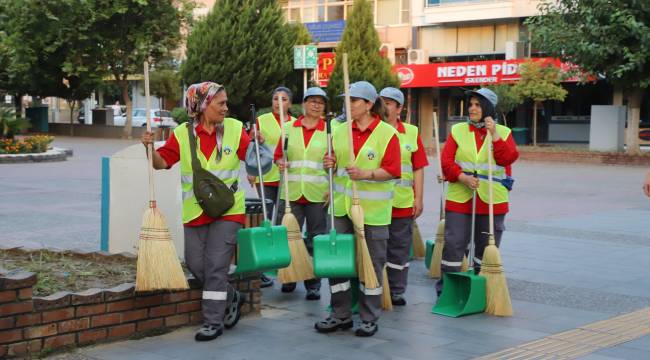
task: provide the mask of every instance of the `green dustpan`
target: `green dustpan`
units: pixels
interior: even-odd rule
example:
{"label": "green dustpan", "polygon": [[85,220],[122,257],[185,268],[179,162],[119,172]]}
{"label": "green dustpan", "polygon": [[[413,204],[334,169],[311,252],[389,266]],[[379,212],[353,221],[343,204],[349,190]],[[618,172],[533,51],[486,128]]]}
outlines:
{"label": "green dustpan", "polygon": [[[432,313],[452,317],[458,317],[475,313],[484,312],[486,305],[486,281],[484,277],[480,276],[473,269],[465,272],[443,273],[443,287],[442,292],[437,302],[432,309]],[[475,252],[474,237],[476,206],[476,191],[474,190],[472,205],[472,214],[469,257],[470,265],[473,268]]]}
{"label": "green dustpan", "polygon": [[351,234],[337,234],[335,230],[331,229],[329,234],[315,236],[313,240],[313,250],[314,274],[320,278],[345,278],[357,276],[355,265],[355,249],[354,236]]}
{"label": "green dustpan", "polygon": [[[315,236],[313,240],[313,253],[314,273],[317,277],[324,278],[348,278],[357,276],[355,256],[355,242],[353,234],[338,234],[334,228],[333,199],[333,170],[330,168],[328,173],[329,177],[329,188],[331,200],[329,204],[330,222],[330,233]],[[331,154],[331,117],[327,123],[328,145],[328,154]]]}
{"label": "green dustpan", "polygon": [[470,270],[465,272],[444,273],[443,289],[440,297],[432,309],[432,313],[452,317],[458,317],[477,313],[484,312],[486,305],[486,281],[484,277],[475,274],[474,270]]}
{"label": "green dustpan", "polygon": [[290,263],[291,259],[287,237],[287,231],[285,226],[271,226],[270,220],[265,220],[260,227],[240,229],[237,235],[237,267],[235,273],[239,274],[249,272],[265,271],[287,267]]}

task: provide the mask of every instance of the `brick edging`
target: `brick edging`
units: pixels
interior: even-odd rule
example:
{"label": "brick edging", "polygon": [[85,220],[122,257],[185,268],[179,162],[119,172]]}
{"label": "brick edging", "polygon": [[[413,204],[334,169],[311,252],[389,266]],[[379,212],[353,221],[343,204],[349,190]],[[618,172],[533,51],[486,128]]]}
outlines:
{"label": "brick edging", "polygon": [[[196,324],[202,322],[201,305],[202,292],[197,281],[190,279],[190,290],[167,292],[136,293],[133,283],[125,283],[109,289],[90,289],[76,293],[60,292],[44,297],[34,297],[32,288],[38,281],[35,273],[20,271],[8,271],[0,269],[0,358],[35,355],[57,349],[87,345],[99,342],[108,342],[136,336],[143,336],[190,324]],[[244,295],[245,301],[242,307],[242,314],[259,314],[261,307],[261,298],[259,274],[232,277],[230,281]],[[98,253],[86,253],[79,256],[126,256],[122,254],[110,255]],[[10,249],[10,251],[20,251],[20,249]]]}

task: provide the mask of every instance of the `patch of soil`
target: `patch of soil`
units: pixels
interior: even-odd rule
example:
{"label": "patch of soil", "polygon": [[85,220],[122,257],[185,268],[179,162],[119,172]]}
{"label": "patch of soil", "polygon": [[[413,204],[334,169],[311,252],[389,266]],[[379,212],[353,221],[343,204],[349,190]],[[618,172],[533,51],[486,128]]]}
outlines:
{"label": "patch of soil", "polygon": [[61,291],[77,292],[93,288],[110,288],[124,283],[135,282],[136,270],[136,259],[119,256],[112,256],[100,259],[77,255],[71,252],[55,252],[48,250],[38,250],[31,252],[0,250],[0,267],[9,270],[21,269],[27,271],[37,273],[38,281],[33,290],[35,296],[45,296]]}

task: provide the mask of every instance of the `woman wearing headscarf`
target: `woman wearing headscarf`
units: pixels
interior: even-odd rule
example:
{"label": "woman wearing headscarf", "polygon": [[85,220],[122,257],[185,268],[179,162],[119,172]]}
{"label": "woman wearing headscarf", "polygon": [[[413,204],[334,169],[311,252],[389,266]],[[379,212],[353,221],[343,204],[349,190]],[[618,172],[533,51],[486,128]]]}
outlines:
{"label": "woman wearing headscarf", "polygon": [[[445,209],[445,244],[443,250],[441,265],[441,273],[460,271],[463,257],[469,243],[471,234],[472,202],[473,194],[476,194],[475,247],[474,267],[477,274],[480,270],[484,250],[488,242],[489,221],[488,192],[488,145],[485,141],[487,134],[491,134],[494,160],[493,165],[494,220],[495,242],[499,246],[504,227],[505,216],[509,209],[509,176],[511,172],[511,165],[518,159],[518,152],[511,131],[508,127],[496,124],[495,117],[498,98],[496,94],[487,88],[482,88],[476,91],[467,91],[469,122],[460,123],[453,126],[444,146],[441,158],[443,174],[449,185],[447,191]],[[436,291],[439,297],[443,287],[442,278],[436,284]]]}
{"label": "woman wearing headscarf", "polygon": [[[191,85],[187,91],[185,102],[191,121],[175,128],[173,133],[162,147],[153,152],[153,164],[155,169],[168,169],[180,161],[182,197],[183,201],[182,218],[184,224],[185,252],[185,262],[197,280],[202,283],[202,308],[204,324],[195,335],[196,341],[205,341],[214,339],[223,333],[223,328],[232,328],[238,322],[240,315],[241,295],[228,283],[228,273],[236,245],[236,234],[245,222],[244,205],[244,191],[238,186],[240,162],[253,156],[246,157],[248,151],[254,151],[254,146],[249,146],[250,140],[239,120],[226,117],[228,111],[226,90],[223,86],[212,82],[204,82]],[[198,203],[193,191],[191,141],[191,131],[196,142],[196,155],[202,167],[221,179],[234,193],[234,205],[219,218],[212,218],[206,214]],[[142,142],[146,145],[153,142],[153,134],[149,132],[142,135]],[[265,163],[273,160],[264,158]],[[246,164],[254,168],[256,164]]]}
{"label": "woman wearing headscarf", "polygon": [[[333,131],[333,156],[325,156],[324,163],[325,168],[337,168],[334,184],[334,202],[335,228],[338,234],[354,234],[350,211],[352,200],[352,180],[356,181],[361,204],[364,212],[364,228],[367,245],[378,282],[382,285],[382,274],[387,255],[388,226],[391,220],[394,180],[401,177],[401,165],[399,141],[395,130],[381,119],[385,116],[384,104],[373,85],[365,81],[358,81],[349,88],[353,151],[356,160],[350,164],[349,133],[348,124],[340,125]],[[351,279],[337,278],[330,278],[331,304],[331,313],[329,317],[316,323],[315,327],[318,332],[327,333],[342,329],[350,329],[353,325],[351,315]],[[359,292],[359,312],[362,322],[354,334],[363,337],[373,336],[378,330],[377,322],[381,313],[381,300],[382,288],[367,289],[360,281]]]}

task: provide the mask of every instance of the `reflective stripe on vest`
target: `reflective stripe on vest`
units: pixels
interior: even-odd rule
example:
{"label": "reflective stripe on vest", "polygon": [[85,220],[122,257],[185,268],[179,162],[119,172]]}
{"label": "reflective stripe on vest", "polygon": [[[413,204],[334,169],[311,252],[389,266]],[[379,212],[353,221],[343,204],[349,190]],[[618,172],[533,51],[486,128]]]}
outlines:
{"label": "reflective stripe on vest", "polygon": [[[455,161],[461,168],[463,172],[476,173],[481,176],[479,179],[479,187],[477,191],[480,198],[483,202],[488,203],[489,199],[488,180],[481,179],[488,175],[488,145],[485,141],[478,153],[476,147],[475,134],[469,130],[469,124],[465,123],[460,123],[452,126],[451,133],[458,146],[455,156]],[[448,184],[447,199],[459,203],[464,203],[468,201],[472,198],[472,191],[466,186],[459,181]],[[508,203],[508,190],[498,181],[493,181],[493,204]],[[495,165],[493,160],[493,177],[497,180],[504,179],[506,176],[504,167]],[[502,139],[506,139],[512,130],[504,126],[497,124],[496,129]]]}
{"label": "reflective stripe on vest", "polygon": [[[289,199],[294,202],[304,196],[309,201],[313,203],[321,203],[325,201],[325,197],[328,190],[328,178],[322,162],[323,158],[327,151],[327,135],[325,131],[321,130],[315,130],[307,146],[304,145],[303,126],[291,126],[286,128],[288,139],[287,159],[289,164],[288,173]],[[285,198],[284,192],[281,192],[281,199]]]}
{"label": "reflective stripe on vest", "polygon": [[412,163],[412,154],[418,150],[418,128],[409,124],[403,123],[405,133],[397,133],[400,141],[401,157],[401,179],[396,179],[395,194],[393,203],[393,207],[398,208],[413,208],[414,200],[413,178],[414,179]]}
{"label": "reflective stripe on vest", "polygon": [[[368,225],[386,225],[391,222],[392,206],[395,181],[365,181],[355,181],[362,206],[364,210],[364,223]],[[344,169],[349,163],[349,138],[348,134],[349,130],[347,126],[338,126],[333,132],[333,146],[337,161],[338,172],[334,180],[335,189],[333,198],[334,204],[334,212],[336,216],[350,216],[350,209],[352,202],[352,182]],[[384,122],[380,122],[369,137],[358,153],[355,162],[357,168],[370,170],[379,168],[390,139],[396,132],[391,126]]]}
{"label": "reflective stripe on vest", "polygon": [[[227,117],[224,121],[224,133],[222,143],[222,157],[220,161],[216,161],[217,147],[207,160],[200,149],[200,138],[197,138],[197,157],[202,167],[221,179],[229,187],[239,180],[240,161],[237,154],[242,130],[242,123],[238,120]],[[174,134],[179,144],[181,171],[181,182],[183,205],[182,217],[183,223],[187,223],[199,217],[204,212],[197,203],[193,190],[192,160],[187,126],[183,125],[174,128]],[[244,191],[240,188],[235,194],[235,204],[223,215],[233,215],[244,214]]]}
{"label": "reflective stripe on vest", "polygon": [[[272,112],[269,112],[258,117],[259,126],[259,130],[265,142],[270,149],[275,150],[281,138],[281,128]],[[273,163],[270,171],[263,176],[265,182],[276,182],[280,180],[280,174],[277,165]],[[288,121],[285,116],[285,131],[288,131],[295,119],[294,117],[290,116]],[[255,182],[259,183],[259,178],[256,178]]]}

